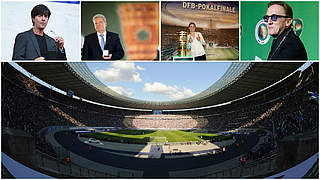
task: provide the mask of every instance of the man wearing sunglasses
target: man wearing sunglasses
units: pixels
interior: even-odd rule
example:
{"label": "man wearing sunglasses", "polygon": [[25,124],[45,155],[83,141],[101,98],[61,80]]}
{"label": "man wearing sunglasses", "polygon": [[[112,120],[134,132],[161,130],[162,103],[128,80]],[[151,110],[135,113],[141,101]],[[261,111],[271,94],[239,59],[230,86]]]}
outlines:
{"label": "man wearing sunglasses", "polygon": [[267,12],[263,18],[267,25],[268,30],[268,34],[274,38],[272,43],[271,50],[269,53],[268,60],[307,60],[307,54],[303,44],[299,37],[295,35],[291,27],[292,23],[293,13],[292,9],[287,3],[279,1],[269,2]]}

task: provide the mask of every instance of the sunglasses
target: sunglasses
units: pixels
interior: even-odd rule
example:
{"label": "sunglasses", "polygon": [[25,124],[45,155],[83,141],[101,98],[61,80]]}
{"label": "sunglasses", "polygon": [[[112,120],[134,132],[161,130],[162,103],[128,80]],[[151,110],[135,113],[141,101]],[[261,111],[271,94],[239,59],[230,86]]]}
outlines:
{"label": "sunglasses", "polygon": [[263,16],[263,18],[264,22],[268,22],[268,21],[271,16],[271,20],[274,22],[277,21],[278,18],[291,18],[289,16],[285,16],[273,14],[270,16],[267,15]]}

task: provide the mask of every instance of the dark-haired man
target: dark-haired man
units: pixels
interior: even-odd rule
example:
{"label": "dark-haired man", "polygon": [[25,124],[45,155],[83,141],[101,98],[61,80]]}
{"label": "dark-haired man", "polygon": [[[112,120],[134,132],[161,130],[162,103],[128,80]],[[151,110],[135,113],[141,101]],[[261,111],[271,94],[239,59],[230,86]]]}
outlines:
{"label": "dark-haired man", "polygon": [[32,60],[41,61],[53,59],[58,60],[66,60],[66,56],[64,46],[64,39],[61,37],[56,37],[54,39],[45,34],[44,30],[46,27],[51,14],[50,10],[44,4],[39,4],[32,9],[31,14],[31,19],[33,24],[33,28],[27,31],[20,33],[16,36],[13,53],[12,60]]}
{"label": "dark-haired man", "polygon": [[279,1],[269,2],[266,15],[263,17],[266,24],[267,22],[268,34],[274,38],[272,43],[271,50],[269,53],[268,60],[307,60],[307,54],[303,44],[299,37],[295,35],[291,27],[292,25],[293,12],[291,7],[287,3]]}

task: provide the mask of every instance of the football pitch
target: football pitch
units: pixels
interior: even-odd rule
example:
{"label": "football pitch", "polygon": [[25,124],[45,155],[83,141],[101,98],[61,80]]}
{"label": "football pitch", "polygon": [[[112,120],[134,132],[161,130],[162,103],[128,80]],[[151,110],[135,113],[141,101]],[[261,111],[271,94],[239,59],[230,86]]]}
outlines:
{"label": "football pitch", "polygon": [[189,130],[134,130],[129,129],[125,130],[120,130],[107,132],[87,133],[82,135],[84,136],[94,138],[102,140],[119,142],[136,143],[159,142],[176,142],[197,141],[206,140],[215,141],[219,141],[232,138],[231,136],[220,135],[216,134],[200,133],[192,132]]}
{"label": "football pitch", "polygon": [[239,60],[239,53],[236,49],[230,48],[209,48],[211,49],[206,49],[206,55],[207,61],[214,60]]}

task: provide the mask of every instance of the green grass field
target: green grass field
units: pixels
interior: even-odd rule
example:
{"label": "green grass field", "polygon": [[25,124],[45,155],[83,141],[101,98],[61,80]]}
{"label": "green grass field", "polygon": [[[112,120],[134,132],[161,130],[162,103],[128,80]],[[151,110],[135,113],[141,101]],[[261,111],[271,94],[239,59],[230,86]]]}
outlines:
{"label": "green grass field", "polygon": [[239,53],[236,49],[230,48],[209,48],[211,49],[206,49],[207,61],[214,60],[239,60]]}
{"label": "green grass field", "polygon": [[166,130],[119,130],[115,131],[106,132],[92,133],[87,133],[82,135],[84,136],[103,140],[119,142],[136,143],[159,142],[166,142],[164,141],[173,142],[182,142],[191,141],[208,140],[219,141],[232,138],[231,136],[220,135],[216,134],[198,133],[191,132],[188,130],[176,130],[172,131]]}

